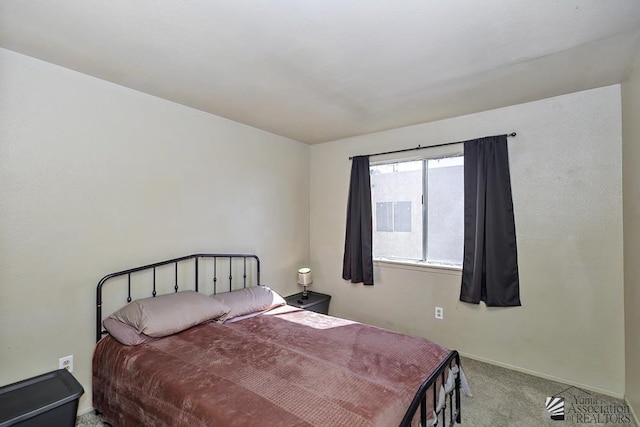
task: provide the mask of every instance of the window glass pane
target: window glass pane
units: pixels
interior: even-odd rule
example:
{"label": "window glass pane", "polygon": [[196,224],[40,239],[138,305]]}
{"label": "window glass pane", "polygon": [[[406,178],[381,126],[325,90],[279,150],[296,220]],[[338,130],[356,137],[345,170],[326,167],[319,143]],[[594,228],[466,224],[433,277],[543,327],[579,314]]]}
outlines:
{"label": "window glass pane", "polygon": [[375,215],[376,221],[375,230],[378,232],[393,232],[392,206],[392,202],[376,202],[375,205]]}
{"label": "window glass pane", "polygon": [[[371,180],[372,202],[376,209],[374,216],[373,251],[375,258],[396,258],[418,260],[422,259],[422,160],[371,166]],[[377,223],[390,219],[384,215],[384,220],[379,217],[379,204],[389,203],[391,212],[389,231],[381,231],[388,226]],[[397,202],[401,202],[398,208],[392,209]]]}
{"label": "window glass pane", "polygon": [[463,156],[451,158],[434,160],[428,160],[428,195],[427,204],[428,222],[427,245],[428,249],[427,256],[427,262],[450,264],[461,266],[463,254],[464,210],[464,175]]}

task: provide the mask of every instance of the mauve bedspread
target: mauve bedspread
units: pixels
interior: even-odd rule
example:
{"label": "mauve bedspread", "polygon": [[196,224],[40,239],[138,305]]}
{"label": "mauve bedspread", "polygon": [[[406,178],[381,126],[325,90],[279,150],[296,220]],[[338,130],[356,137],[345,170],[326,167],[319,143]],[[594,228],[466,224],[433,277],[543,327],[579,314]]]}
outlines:
{"label": "mauve bedspread", "polygon": [[447,349],[425,340],[362,324],[290,307],[283,307],[263,315],[226,325],[207,323],[153,342],[137,346],[123,346],[109,336],[97,343],[93,363],[93,406],[103,414],[103,420],[116,426],[398,426],[419,386],[449,353]]}

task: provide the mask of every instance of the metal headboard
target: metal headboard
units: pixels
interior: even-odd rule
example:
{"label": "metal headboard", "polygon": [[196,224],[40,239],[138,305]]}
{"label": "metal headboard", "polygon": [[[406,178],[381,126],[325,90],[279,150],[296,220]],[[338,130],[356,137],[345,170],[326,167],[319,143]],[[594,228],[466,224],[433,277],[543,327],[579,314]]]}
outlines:
{"label": "metal headboard", "polygon": [[175,284],[173,288],[173,292],[178,292],[180,288],[178,281],[178,266],[191,260],[195,263],[195,275],[194,286],[196,293],[199,289],[199,261],[201,258],[213,260],[213,284],[214,294],[217,293],[218,275],[218,271],[224,268],[228,262],[228,269],[229,291],[233,289],[233,266],[240,262],[242,263],[242,286],[247,287],[247,259],[254,259],[256,269],[255,273],[256,281],[255,286],[260,286],[260,261],[257,255],[250,254],[194,254],[125,270],[109,274],[103,277],[97,284],[96,303],[97,310],[96,315],[96,341],[99,341],[102,336],[107,333],[102,328],[102,300],[103,286],[111,279],[123,276],[127,276],[127,294],[126,303],[132,302],[131,291],[131,278],[132,274],[145,271],[153,271],[152,291],[150,296],[155,297],[157,293],[156,290],[156,268],[173,264],[175,267]]}

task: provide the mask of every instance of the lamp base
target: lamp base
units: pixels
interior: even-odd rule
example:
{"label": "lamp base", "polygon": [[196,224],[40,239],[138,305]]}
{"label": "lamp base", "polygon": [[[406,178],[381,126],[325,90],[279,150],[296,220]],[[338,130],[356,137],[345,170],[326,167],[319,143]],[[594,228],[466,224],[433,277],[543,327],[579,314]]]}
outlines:
{"label": "lamp base", "polygon": [[303,299],[304,300],[309,298],[308,295],[307,287],[305,286],[304,285],[302,294],[301,299]]}

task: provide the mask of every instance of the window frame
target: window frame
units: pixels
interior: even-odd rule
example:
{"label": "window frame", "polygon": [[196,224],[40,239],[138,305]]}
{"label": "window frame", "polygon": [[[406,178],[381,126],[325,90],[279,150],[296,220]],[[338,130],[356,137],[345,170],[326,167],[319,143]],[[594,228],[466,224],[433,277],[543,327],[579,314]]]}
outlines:
{"label": "window frame", "polygon": [[[382,159],[374,161],[370,161],[370,167],[405,162],[418,161],[422,161],[422,260],[416,260],[404,258],[393,258],[377,257],[372,252],[374,265],[387,267],[422,271],[427,270],[440,273],[459,275],[462,271],[462,266],[432,263],[427,261],[428,247],[428,206],[424,199],[425,195],[428,190],[428,175],[428,166],[426,163],[430,160],[438,160],[457,157],[464,157],[463,144],[457,144],[446,147],[450,149],[443,152],[433,152],[426,155],[407,157],[390,157],[386,156]],[[424,147],[426,150],[430,147]]]}

